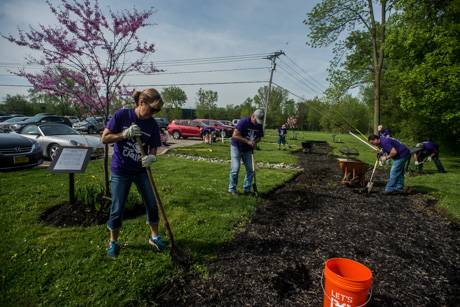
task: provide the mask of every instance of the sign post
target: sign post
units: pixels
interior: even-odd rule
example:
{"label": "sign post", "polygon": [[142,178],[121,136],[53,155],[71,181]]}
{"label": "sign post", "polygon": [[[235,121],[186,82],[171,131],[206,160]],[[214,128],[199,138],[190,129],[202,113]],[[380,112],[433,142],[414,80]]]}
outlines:
{"label": "sign post", "polygon": [[48,170],[53,173],[69,173],[69,201],[71,204],[75,203],[75,173],[83,173],[86,169],[87,165],[89,161],[92,150],[91,148],[83,147],[74,147],[67,146],[63,147],[60,147],[55,156],[55,158],[49,166]]}

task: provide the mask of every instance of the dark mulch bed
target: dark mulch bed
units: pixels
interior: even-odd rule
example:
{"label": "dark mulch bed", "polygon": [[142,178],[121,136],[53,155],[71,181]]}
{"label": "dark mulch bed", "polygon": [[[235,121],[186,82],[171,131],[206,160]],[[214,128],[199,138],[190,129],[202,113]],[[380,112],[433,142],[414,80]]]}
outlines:
{"label": "dark mulch bed", "polygon": [[376,192],[369,195],[356,193],[351,189],[337,184],[340,178],[338,164],[335,158],[322,154],[303,155],[302,164],[306,171],[292,182],[276,191],[261,203],[247,226],[235,239],[220,250],[216,259],[208,264],[209,273],[206,278],[200,278],[190,273],[175,280],[155,293],[151,299],[162,306],[321,306],[323,298],[321,283],[321,271],[325,260],[334,257],[352,258],[368,266],[374,273],[375,288],[372,300],[368,306],[460,306],[460,226],[437,213],[432,202],[427,202],[419,195],[406,195],[388,196],[380,194],[382,187],[375,188]]}
{"label": "dark mulch bed", "polygon": [[[108,218],[108,211],[99,211],[92,208],[85,204],[78,202],[71,204],[66,202],[52,207],[44,211],[40,216],[40,220],[46,224],[59,227],[84,226],[90,226],[103,224],[107,222]],[[143,204],[138,204],[129,209],[125,209],[123,217],[125,219],[135,218],[144,214],[145,214],[145,208]]]}

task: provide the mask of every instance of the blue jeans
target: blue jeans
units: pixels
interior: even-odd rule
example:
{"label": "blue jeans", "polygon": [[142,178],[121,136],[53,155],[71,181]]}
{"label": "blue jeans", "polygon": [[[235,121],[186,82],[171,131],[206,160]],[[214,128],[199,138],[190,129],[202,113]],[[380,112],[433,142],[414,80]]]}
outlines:
{"label": "blue jeans", "polygon": [[397,190],[403,190],[404,186],[404,181],[405,167],[407,160],[411,157],[409,156],[398,159],[394,159],[392,165],[390,172],[390,177],[385,188],[385,192],[389,192]]}
{"label": "blue jeans", "polygon": [[246,173],[243,186],[244,192],[248,192],[251,190],[251,186],[254,172],[252,166],[252,151],[241,152],[236,146],[230,145],[231,161],[231,167],[229,177],[229,183],[228,192],[236,192],[238,181],[238,176],[240,168],[240,161],[242,160],[245,166]]}
{"label": "blue jeans", "polygon": [[147,218],[147,224],[152,225],[157,225],[159,220],[157,207],[155,197],[146,172],[131,176],[111,174],[112,203],[109,219],[106,227],[110,230],[118,230],[122,224],[124,206],[130,190],[131,184],[134,182],[138,190],[141,195],[146,208]]}

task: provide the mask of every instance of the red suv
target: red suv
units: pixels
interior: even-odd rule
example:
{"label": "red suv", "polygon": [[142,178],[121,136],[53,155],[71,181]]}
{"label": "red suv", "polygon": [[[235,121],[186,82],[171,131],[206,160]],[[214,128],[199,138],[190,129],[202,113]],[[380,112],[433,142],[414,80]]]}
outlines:
{"label": "red suv", "polygon": [[207,125],[199,121],[193,120],[174,120],[167,126],[168,133],[173,136],[174,139],[178,139],[182,137],[184,138],[191,137],[202,137],[202,129]]}
{"label": "red suv", "polygon": [[223,129],[225,132],[225,137],[231,137],[233,133],[234,127],[227,125],[226,125],[221,122],[217,120],[209,119],[195,119],[194,121],[202,122],[211,128],[215,129],[218,135],[220,136],[220,133]]}

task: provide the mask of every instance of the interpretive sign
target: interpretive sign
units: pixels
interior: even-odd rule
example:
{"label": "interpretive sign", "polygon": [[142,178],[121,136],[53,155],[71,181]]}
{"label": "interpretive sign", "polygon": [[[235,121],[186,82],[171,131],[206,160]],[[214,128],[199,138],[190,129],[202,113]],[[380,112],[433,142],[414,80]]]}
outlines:
{"label": "interpretive sign", "polygon": [[81,147],[61,147],[56,154],[54,159],[49,167],[49,171],[57,173],[79,173],[84,172],[89,161],[91,152],[91,148]]}

